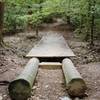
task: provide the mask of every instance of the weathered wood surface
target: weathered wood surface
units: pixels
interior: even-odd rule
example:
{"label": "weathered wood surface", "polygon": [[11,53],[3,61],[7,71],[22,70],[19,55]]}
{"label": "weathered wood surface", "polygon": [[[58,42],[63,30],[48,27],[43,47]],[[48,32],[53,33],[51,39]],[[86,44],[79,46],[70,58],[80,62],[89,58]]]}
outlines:
{"label": "weathered wood surface", "polygon": [[47,34],[47,35],[43,37],[39,43],[28,53],[26,57],[66,57],[75,56],[71,49],[69,47],[67,43],[63,37],[64,36],[62,36],[58,34]]}
{"label": "weathered wood surface", "polygon": [[39,64],[40,68],[47,69],[61,69],[62,68],[62,64],[58,62],[42,62]]}
{"label": "weathered wood surface", "polygon": [[17,100],[27,100],[27,99],[31,94],[31,90],[36,76],[38,69],[39,64],[39,60],[36,58],[32,58],[27,64],[25,68],[21,74],[20,76],[19,74],[19,77],[10,83],[9,88],[8,86],[9,93],[12,99]]}
{"label": "weathered wood surface", "polygon": [[63,64],[62,67],[64,74],[65,78],[68,91],[68,93],[72,96],[76,96],[77,97],[78,96],[79,97],[84,95],[87,88],[87,87],[83,79],[80,74],[76,69],[71,60],[66,58],[66,59],[63,60]]}

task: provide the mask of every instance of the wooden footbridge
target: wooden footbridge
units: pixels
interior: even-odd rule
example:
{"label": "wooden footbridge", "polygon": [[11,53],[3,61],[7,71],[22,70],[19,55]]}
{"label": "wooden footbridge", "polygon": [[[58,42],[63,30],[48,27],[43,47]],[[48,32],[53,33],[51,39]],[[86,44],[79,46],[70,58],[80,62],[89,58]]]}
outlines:
{"label": "wooden footbridge", "polygon": [[70,59],[70,57],[74,57],[75,55],[71,49],[69,47],[66,41],[63,36],[56,34],[49,34],[45,35],[37,45],[32,48],[32,50],[25,56],[30,58],[30,60],[27,64],[25,68],[21,74],[16,79],[11,82],[8,89],[9,91],[9,93],[12,99],[17,100],[27,100],[27,99],[30,95],[31,94],[31,90],[35,81],[35,80],[38,70],[39,67],[51,67],[55,68],[58,67],[62,68],[65,78],[66,83],[66,87],[65,88],[67,87],[68,93],[70,96],[79,97],[84,95],[86,89],[86,85],[83,79],[79,73],[74,66],[74,65]]}

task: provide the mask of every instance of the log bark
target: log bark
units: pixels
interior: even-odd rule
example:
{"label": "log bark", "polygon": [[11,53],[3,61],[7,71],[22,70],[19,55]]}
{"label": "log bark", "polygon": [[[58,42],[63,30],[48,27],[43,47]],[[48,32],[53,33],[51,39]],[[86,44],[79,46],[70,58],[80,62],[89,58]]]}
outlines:
{"label": "log bark", "polygon": [[36,58],[32,58],[27,64],[24,70],[23,71],[19,76],[20,77],[18,77],[13,81],[11,82],[8,88],[10,97],[15,100],[28,100],[26,99],[30,96],[32,87],[37,73],[39,64],[39,60]]}
{"label": "log bark", "polygon": [[85,92],[87,88],[85,83],[79,72],[77,71],[73,64],[71,60],[66,58],[66,59],[63,60],[62,68],[64,73],[65,78],[68,91],[69,95],[76,97],[79,97],[84,96]]}
{"label": "log bark", "polygon": [[0,1],[0,46],[2,44],[3,40],[2,33],[3,27],[3,23],[4,11],[4,2]]}

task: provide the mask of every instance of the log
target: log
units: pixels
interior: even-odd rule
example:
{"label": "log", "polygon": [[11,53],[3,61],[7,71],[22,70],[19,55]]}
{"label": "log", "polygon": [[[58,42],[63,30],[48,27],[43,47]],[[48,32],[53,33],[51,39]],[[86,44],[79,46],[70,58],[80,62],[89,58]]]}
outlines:
{"label": "log", "polygon": [[39,60],[36,58],[32,58],[27,64],[24,70],[23,71],[16,79],[11,82],[8,88],[10,97],[15,100],[27,100],[28,97],[30,97],[33,84],[37,73],[39,64]]}
{"label": "log", "polygon": [[66,59],[63,60],[62,68],[64,73],[66,84],[68,92],[69,95],[75,97],[81,97],[85,95],[85,90],[86,92],[87,87],[84,80],[83,79],[80,74],[77,70],[73,64],[71,60],[66,58]]}

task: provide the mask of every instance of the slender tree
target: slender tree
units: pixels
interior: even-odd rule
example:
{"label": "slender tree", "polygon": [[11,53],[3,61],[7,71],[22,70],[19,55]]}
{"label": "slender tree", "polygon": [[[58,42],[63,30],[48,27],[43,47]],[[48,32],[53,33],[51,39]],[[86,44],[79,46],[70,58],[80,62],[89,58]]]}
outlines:
{"label": "slender tree", "polygon": [[91,48],[94,44],[94,35],[95,21],[95,2],[96,4],[95,0],[88,0],[88,14],[87,27],[88,27],[87,30],[87,35],[89,35],[90,43]]}
{"label": "slender tree", "polygon": [[71,22],[70,14],[71,6],[71,0],[68,0],[68,4],[67,15],[67,22],[70,26]]}
{"label": "slender tree", "polygon": [[90,30],[90,43],[92,47],[94,44],[94,33],[95,21],[95,0],[92,0],[91,7],[91,17]]}
{"label": "slender tree", "polygon": [[0,45],[4,44],[3,43],[2,30],[3,32],[3,23],[4,11],[4,2],[0,1]]}

